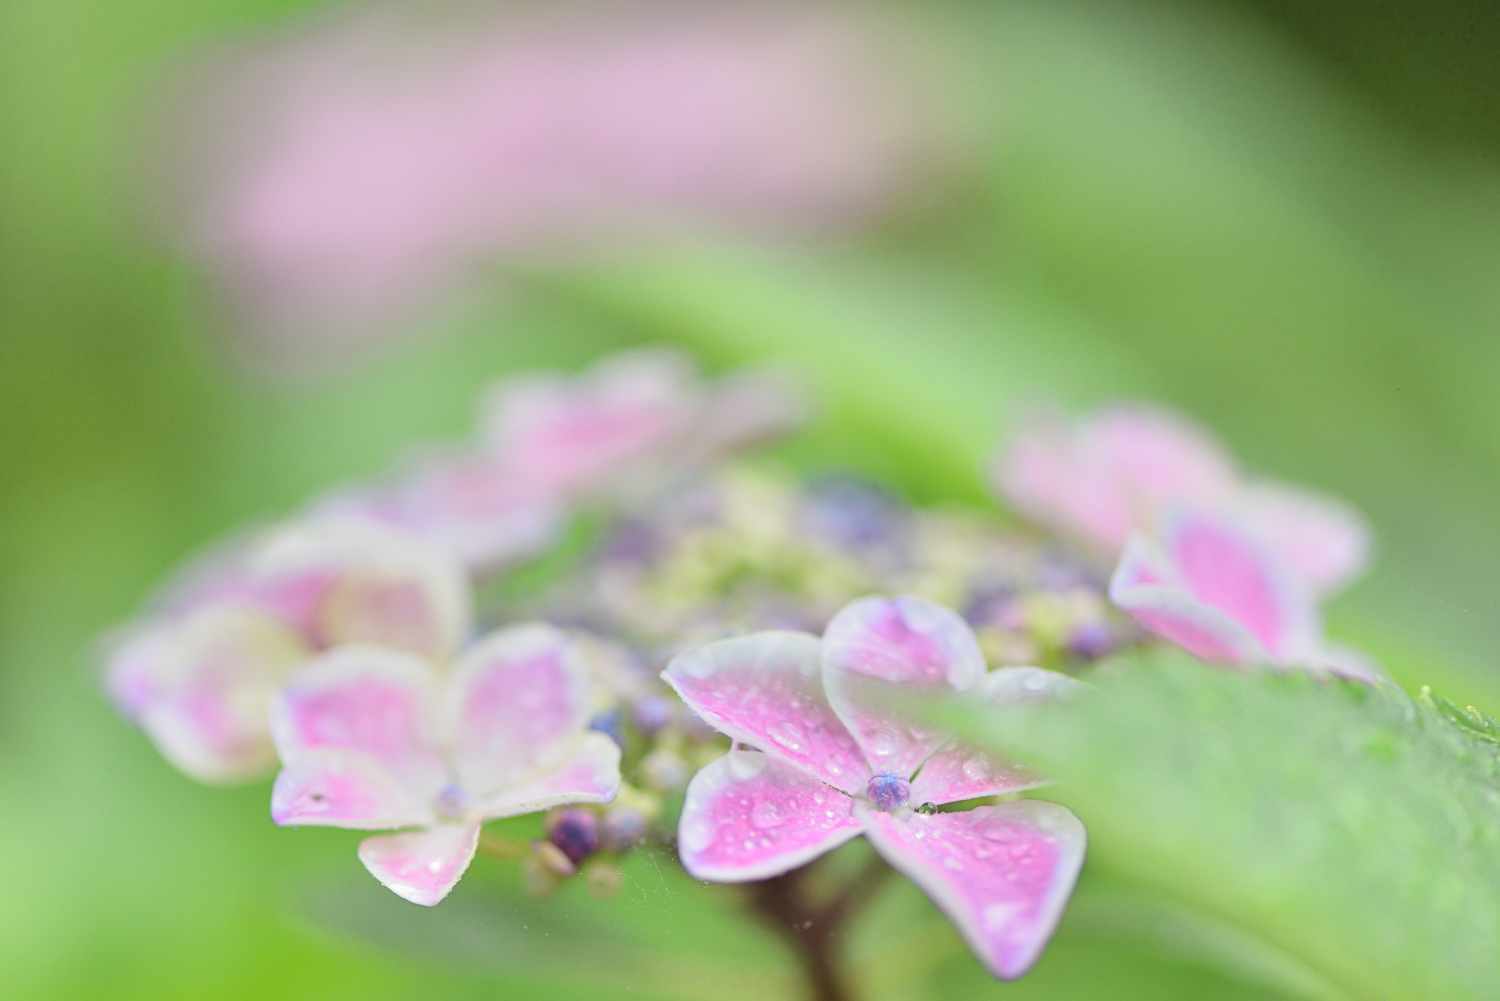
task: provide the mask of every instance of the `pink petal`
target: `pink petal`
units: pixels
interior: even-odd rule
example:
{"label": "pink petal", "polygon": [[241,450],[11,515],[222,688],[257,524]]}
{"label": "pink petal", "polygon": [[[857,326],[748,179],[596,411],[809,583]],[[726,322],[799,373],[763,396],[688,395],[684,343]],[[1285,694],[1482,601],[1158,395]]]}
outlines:
{"label": "pink petal", "polygon": [[473,573],[487,573],[540,552],[555,541],[563,523],[564,507],[504,457],[489,451],[451,451],[428,455],[398,473],[392,482],[336,493],[318,502],[313,511],[331,517],[358,518],[382,523],[447,549]]}
{"label": "pink petal", "polygon": [[579,377],[533,377],[504,383],[496,392],[486,418],[494,448],[551,490],[570,491],[597,489],[603,479],[629,463],[656,454],[687,433],[697,407],[697,377],[689,361],[673,351],[642,350],[613,356]]}
{"label": "pink petal", "polygon": [[915,597],[869,597],[852,602],[836,615],[825,630],[822,652],[825,685],[831,706],[854,735],[874,772],[909,776],[945,739],[942,735],[924,732],[893,719],[882,698],[898,697],[904,692],[964,691],[977,683],[986,668],[973,632],[955,612]]}
{"label": "pink petal", "polygon": [[1176,571],[1153,541],[1137,536],[1129,542],[1110,583],[1110,599],[1145,628],[1205,660],[1216,663],[1239,664],[1267,660],[1267,655],[1252,633],[1222,611],[1198,601],[1180,580]]}
{"label": "pink petal", "polygon": [[590,714],[590,678],[586,662],[566,634],[549,626],[537,624],[511,627],[492,634],[467,651],[455,667],[445,709],[450,730],[452,755],[462,785],[475,797],[482,798],[503,790],[569,754],[586,727]]}
{"label": "pink petal", "polygon": [[425,810],[449,778],[432,730],[432,670],[423,662],[405,653],[375,648],[343,647],[320,656],[299,673],[271,704],[271,728],[284,768],[273,798],[273,810],[279,823],[350,823],[346,826],[390,826],[377,820],[414,816],[412,810]]}
{"label": "pink petal", "polygon": [[1311,646],[1317,630],[1311,596],[1281,569],[1273,553],[1262,546],[1247,532],[1226,518],[1190,511],[1179,511],[1167,524],[1164,546],[1178,576],[1195,602],[1219,610],[1252,634],[1272,659],[1283,659]]}
{"label": "pink petal", "polygon": [[[916,804],[931,803],[939,805],[981,797],[1015,792],[1044,785],[1044,780],[1020,767],[1006,762],[987,752],[965,743],[955,743],[940,750],[926,761],[911,786],[912,803]],[[1015,667],[995,671],[984,677],[976,687],[975,695],[996,706],[1027,704],[1067,696],[1085,686],[1065,675],[1032,667]]]}
{"label": "pink petal", "polygon": [[358,852],[361,861],[376,879],[403,899],[424,906],[433,906],[445,898],[466,871],[476,851],[479,834],[478,824],[438,826],[423,830],[368,838],[360,844]]}
{"label": "pink petal", "polygon": [[1311,492],[1274,484],[1263,483],[1244,488],[1237,499],[1237,509],[1246,520],[1247,527],[1277,553],[1283,565],[1298,575],[1314,593],[1323,594],[1336,590],[1361,572],[1369,561],[1370,535],[1368,525],[1359,513],[1341,501]]}
{"label": "pink petal", "polygon": [[1132,531],[1147,526],[1168,504],[1218,502],[1236,490],[1236,474],[1226,453],[1207,433],[1169,410],[1138,404],[1121,404],[1074,423],[1047,413],[1029,420],[996,464],[998,490],[1024,513],[1111,554],[1119,551]]}
{"label": "pink petal", "polygon": [[600,733],[588,732],[578,738],[576,746],[558,762],[532,776],[519,779],[512,785],[485,799],[477,807],[488,820],[534,812],[569,803],[601,803],[613,800],[620,787],[620,748],[612,739]]}
{"label": "pink petal", "polygon": [[188,774],[205,782],[240,781],[263,774],[276,762],[266,715],[272,696],[285,677],[310,655],[300,638],[275,619],[255,609],[239,605],[210,603],[184,615],[130,635],[115,647],[109,663],[106,684],[120,709],[139,723],[170,762]]}
{"label": "pink petal", "polygon": [[271,815],[274,823],[283,826],[331,826],[362,831],[426,824],[436,819],[433,804],[441,783],[441,775],[434,775],[424,782],[413,781],[408,775],[381,767],[367,755],[339,750],[326,750],[306,753],[284,767],[278,775],[272,790]]}
{"label": "pink petal", "polygon": [[913,879],[947,914],[982,961],[998,977],[1013,980],[1032,966],[1051,934],[1071,892],[1083,860],[1086,837],[1081,823],[1066,808],[1036,800],[1019,800],[950,814],[881,813],[863,806],[857,808],[873,844],[889,863]]}
{"label": "pink petal", "polygon": [[679,851],[684,867],[697,878],[726,882],[764,879],[800,866],[857,835],[862,830],[852,811],[853,801],[844,794],[757,751],[734,750],[699,770],[688,786],[679,828]]}
{"label": "pink petal", "polygon": [[264,590],[281,586],[312,596],[308,627],[319,645],[368,644],[404,650],[440,661],[456,651],[470,631],[471,597],[463,568],[446,549],[364,517],[315,517],[284,530],[268,543],[254,562]]}
{"label": "pink petal", "polygon": [[862,794],[870,771],[852,736],[831,708],[823,689],[820,640],[808,634],[773,631],[712,643],[674,658],[662,675],[692,709],[708,723],[734,739],[759,748],[774,757],[852,794]]}

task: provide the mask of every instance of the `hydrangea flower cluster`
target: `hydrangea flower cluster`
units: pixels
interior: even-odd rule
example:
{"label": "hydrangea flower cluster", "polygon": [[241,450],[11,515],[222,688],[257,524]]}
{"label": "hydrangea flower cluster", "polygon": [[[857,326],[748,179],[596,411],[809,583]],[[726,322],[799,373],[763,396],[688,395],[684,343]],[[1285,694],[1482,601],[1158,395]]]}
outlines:
{"label": "hydrangea flower cluster", "polygon": [[[182,570],[107,647],[106,687],[117,705],[181,771],[206,782],[253,781],[271,776],[270,819],[280,826],[331,826],[369,832],[356,853],[369,872],[404,900],[431,907],[447,897],[478,853],[517,861],[532,892],[551,892],[575,876],[605,894],[624,878],[616,860],[637,849],[675,848],[686,871],[704,880],[783,888],[750,899],[789,928],[810,921],[797,882],[818,857],[863,834],[885,866],[920,885],[996,977],[1015,978],[1035,963],[1056,925],[1083,864],[1085,829],[1066,807],[1029,796],[1046,778],[913,720],[912,706],[935,695],[994,707],[1089,696],[1080,676],[1121,647],[1164,639],[1218,664],[1306,669],[1375,682],[1379,671],[1321,638],[1316,602],[1364,561],[1364,526],[1335,502],[1242,479],[1205,434],[1160,411],[1120,408],[1068,429],[1027,430],[997,463],[1002,491],[1062,535],[1045,541],[1007,528],[985,511],[918,509],[878,485],[843,474],[800,480],[771,469],[728,464],[733,452],[791,429],[807,410],[786,383],[752,372],[709,382],[679,355],[645,350],[606,360],[581,376],[541,375],[503,382],[486,397],[474,439],[401,466],[386,478],[333,491],[282,522],[238,536]],[[483,585],[551,545],[582,510],[598,528],[590,551],[533,592],[482,608]],[[526,844],[481,829],[488,821],[546,811]]]}

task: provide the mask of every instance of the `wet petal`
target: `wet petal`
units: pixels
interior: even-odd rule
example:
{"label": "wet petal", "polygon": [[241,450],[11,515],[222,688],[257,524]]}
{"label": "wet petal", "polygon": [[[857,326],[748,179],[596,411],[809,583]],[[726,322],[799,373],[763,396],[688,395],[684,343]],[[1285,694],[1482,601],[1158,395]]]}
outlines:
{"label": "wet petal", "polygon": [[[1005,762],[990,753],[965,743],[954,743],[937,752],[924,763],[911,788],[912,802],[941,804],[1020,791],[1044,785],[1045,780],[1021,767]],[[995,671],[985,676],[976,687],[974,695],[998,706],[1026,704],[1064,697],[1084,688],[1083,684],[1065,675],[1033,667],[1013,667]]]}
{"label": "wet petal", "polygon": [[438,661],[446,660],[467,637],[472,613],[469,586],[461,565],[446,549],[369,519],[350,517],[318,517],[279,533],[256,557],[256,568],[264,588],[282,587],[313,596],[308,625],[315,641],[326,648],[342,644],[368,644],[408,651]]}
{"label": "wet petal", "polygon": [[1350,506],[1333,498],[1286,486],[1263,483],[1244,488],[1237,499],[1237,508],[1246,521],[1247,527],[1276,552],[1283,565],[1298,575],[1315,594],[1324,594],[1338,589],[1360,573],[1368,563],[1370,550],[1370,530],[1364,518]]}
{"label": "wet petal", "polygon": [[1020,800],[961,812],[925,815],[914,813],[885,814],[859,806],[871,842],[890,864],[913,879],[953,921],[973,950],[997,977],[1013,979],[1031,967],[1052,933],[1071,892],[1083,859],[1086,837],[1081,823],[1066,808],[1036,800]]}
{"label": "wet petal", "polygon": [[445,898],[466,871],[476,851],[479,834],[479,825],[439,825],[429,829],[368,838],[360,844],[358,852],[361,861],[376,879],[403,899],[424,906],[433,906]]}
{"label": "wet petal", "polygon": [[383,767],[367,755],[337,750],[309,752],[286,765],[277,776],[272,792],[271,815],[274,823],[284,826],[329,826],[360,830],[373,830],[425,824],[434,821],[433,799],[440,776],[434,776],[426,782],[411,781],[405,773]]}
{"label": "wet petal", "polygon": [[852,602],[835,616],[825,631],[822,652],[825,685],[832,708],[850,729],[874,772],[909,776],[946,738],[894,721],[883,700],[910,691],[938,692],[966,690],[978,682],[986,667],[973,632],[956,613],[921,599],[908,597],[869,597]]}
{"label": "wet petal", "polygon": [[601,803],[613,800],[620,787],[620,747],[610,737],[590,731],[578,738],[575,747],[550,768],[532,776],[521,779],[481,802],[477,808],[488,820],[533,812],[569,803]]}
{"label": "wet petal", "polygon": [[859,834],[862,826],[852,813],[853,800],[838,791],[757,751],[735,750],[702,768],[688,786],[679,828],[679,851],[684,867],[697,878],[726,882],[762,879],[794,869]]}
{"label": "wet petal", "polygon": [[1267,655],[1252,633],[1224,612],[1197,600],[1180,579],[1176,570],[1154,542],[1143,537],[1135,537],[1127,546],[1110,584],[1110,599],[1145,628],[1207,661],[1228,664],[1242,664],[1266,659]]}
{"label": "wet petal", "polygon": [[562,491],[592,490],[624,464],[657,453],[687,433],[697,406],[697,377],[691,364],[682,355],[670,351],[644,350],[618,354],[578,377],[530,377],[501,384],[487,408],[486,425],[495,448],[547,487]]}
{"label": "wet petal", "polygon": [[561,761],[585,729],[590,715],[590,678],[587,664],[566,634],[549,626],[537,624],[511,627],[492,634],[466,652],[454,670],[445,709],[455,768],[464,787],[475,797],[484,798],[534,774],[537,769]]}
{"label": "wet petal", "polygon": [[270,770],[276,761],[266,714],[273,694],[287,676],[310,655],[308,649],[294,632],[259,610],[237,605],[209,604],[176,619],[133,633],[118,643],[110,656],[106,684],[119,708],[142,726],[165,757],[185,773],[204,781],[233,781],[255,777]]}
{"label": "wet petal", "polygon": [[285,769],[277,784],[275,802],[279,823],[343,823],[335,817],[349,817],[351,826],[388,826],[377,821],[392,817],[417,818],[447,781],[447,772],[432,731],[432,673],[424,662],[404,653],[376,648],[344,647],[319,656],[294,678],[271,703],[271,728]]}
{"label": "wet petal", "polygon": [[753,746],[813,776],[853,794],[862,792],[870,771],[854,739],[829,704],[823,688],[820,640],[808,634],[773,631],[712,643],[674,658],[662,675],[692,709],[708,723],[734,739]]}

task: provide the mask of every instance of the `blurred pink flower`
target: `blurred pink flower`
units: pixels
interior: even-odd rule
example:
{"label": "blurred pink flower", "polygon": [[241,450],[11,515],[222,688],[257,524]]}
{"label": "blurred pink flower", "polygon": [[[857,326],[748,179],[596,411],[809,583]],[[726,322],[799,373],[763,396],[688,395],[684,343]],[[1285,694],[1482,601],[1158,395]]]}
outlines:
{"label": "blurred pink flower", "polygon": [[713,383],[704,379],[685,356],[669,350],[645,349],[614,354],[580,375],[548,374],[523,376],[503,381],[491,392],[481,419],[484,437],[495,454],[535,485],[567,497],[604,492],[627,492],[672,470],[686,472],[745,445],[778,436],[803,422],[807,406],[791,386],[768,374],[745,372]]}
{"label": "blurred pink flower", "polygon": [[578,6],[485,19],[471,11],[415,12],[388,6],[368,7],[260,45],[221,54],[183,88],[170,194],[189,245],[250,313],[250,328],[284,351],[333,354],[400,324],[404,315],[474,281],[476,271],[494,260],[553,261],[592,251],[702,231],[768,235],[814,232],[866,219],[916,184],[932,155],[936,120],[893,33],[876,44],[869,19],[856,21],[830,5],[714,6],[660,3],[614,7]]}
{"label": "blurred pink flower", "polygon": [[1178,509],[1164,519],[1159,535],[1136,534],[1130,539],[1110,584],[1110,598],[1147,629],[1211,663],[1303,669],[1373,682],[1383,675],[1356,653],[1329,646],[1323,640],[1315,599],[1300,575],[1285,570],[1276,552],[1264,545],[1253,531],[1221,514]]}
{"label": "blurred pink flower", "polygon": [[988,673],[974,635],[957,614],[919,599],[870,597],[853,602],[832,619],[822,639],[799,632],[768,632],[717,642],[674,658],[662,675],[702,720],[755,751],[737,748],[703,768],[688,786],[680,824],[679,848],[684,867],[700,878],[718,881],[760,880],[793,869],[863,833],[892,866],[911,877],[949,916],[996,977],[1016,978],[1034,963],[1061,914],[1082,862],[1086,833],[1076,817],[1062,806],[1025,798],[953,812],[917,811],[924,804],[941,805],[1020,791],[1043,784],[1038,778],[942,734],[918,730],[891,715],[884,701],[871,699],[870,685],[892,686],[894,692],[968,693],[999,705],[1056,697],[1079,683],[1039,668],[1010,668]]}
{"label": "blurred pink flower", "polygon": [[502,380],[493,387],[481,408],[479,441],[471,445],[425,454],[380,481],[337,491],[312,505],[314,514],[366,519],[398,529],[449,551],[474,574],[482,576],[540,552],[556,540],[575,504],[607,496],[632,496],[682,478],[740,448],[781,435],[801,423],[809,408],[792,385],[769,372],[743,371],[718,380],[705,380],[685,355],[662,349],[640,349],[612,354],[581,374],[527,373]]}
{"label": "blurred pink flower", "polygon": [[272,731],[283,768],[273,788],[271,814],[277,825],[341,827],[358,830],[413,828],[401,833],[367,838],[359,845],[359,859],[381,883],[408,901],[429,907],[441,901],[463,875],[475,853],[482,822],[570,803],[609,801],[618,792],[620,751],[610,737],[588,730],[591,689],[587,665],[565,636],[545,625],[512,626],[476,642],[440,677],[425,660],[388,648],[347,646],[322,655],[280,692],[271,708]]}
{"label": "blurred pink flower", "polygon": [[1084,542],[1111,559],[1119,554],[1132,532],[1151,529],[1162,514],[1176,504],[1225,511],[1276,553],[1276,558],[1317,596],[1337,590],[1362,571],[1369,557],[1369,532],[1361,515],[1340,501],[1300,488],[1244,478],[1226,451],[1204,430],[1168,410],[1141,404],[1120,404],[1073,422],[1051,414],[1034,416],[999,453],[991,469],[997,492],[1025,515]]}
{"label": "blurred pink flower", "polygon": [[203,781],[232,781],[258,777],[275,762],[266,713],[274,691],[319,651],[343,643],[374,644],[431,658],[448,657],[470,629],[470,593],[460,567],[439,550],[366,522],[317,519],[274,530],[225,548],[188,569],[147,612],[142,622],[123,628],[108,646],[105,683],[118,708],[142,727],[168,760],[188,774]]}

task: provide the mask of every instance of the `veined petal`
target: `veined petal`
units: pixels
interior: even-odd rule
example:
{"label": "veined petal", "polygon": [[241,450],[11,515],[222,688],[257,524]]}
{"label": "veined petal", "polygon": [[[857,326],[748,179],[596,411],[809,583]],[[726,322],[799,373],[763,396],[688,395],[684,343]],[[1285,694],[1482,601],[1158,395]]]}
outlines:
{"label": "veined petal", "polygon": [[899,698],[902,692],[965,691],[978,682],[986,667],[974,633],[957,613],[921,599],[909,597],[870,597],[857,600],[840,611],[826,628],[822,649],[825,685],[831,706],[854,736],[874,772],[908,776],[945,741],[944,735],[925,732],[893,719],[882,698]]}
{"label": "veined petal", "polygon": [[506,628],[479,641],[457,663],[450,683],[445,713],[454,765],[462,785],[476,798],[483,799],[563,759],[586,728],[590,712],[590,678],[587,664],[566,634],[548,625],[534,624]]}
{"label": "veined petal", "polygon": [[[1045,780],[1021,767],[1005,762],[988,752],[965,743],[955,742],[934,753],[922,766],[911,787],[912,803],[931,803],[940,805],[981,797],[1010,793],[1045,785]],[[996,706],[1028,704],[1063,697],[1084,688],[1083,684],[1065,675],[1035,667],[1011,667],[992,672],[979,681],[973,694]]]}
{"label": "veined petal", "polygon": [[692,709],[708,723],[735,740],[757,747],[774,757],[851,794],[862,793],[870,770],[851,734],[832,709],[823,688],[820,640],[806,633],[771,631],[715,642],[675,657],[661,675]]}
{"label": "veined petal", "polygon": [[1111,600],[1148,630],[1213,663],[1241,664],[1268,659],[1268,654],[1250,631],[1223,611],[1197,599],[1155,543],[1141,535],[1131,539],[1112,578],[1109,592]]}
{"label": "veined petal", "polygon": [[758,880],[792,870],[859,834],[862,827],[852,812],[853,801],[841,792],[757,751],[734,750],[701,769],[688,786],[679,828],[679,851],[684,867],[697,878],[726,882]]}
{"label": "veined petal", "polygon": [[857,810],[876,849],[893,866],[914,880],[952,920],[977,955],[998,978],[1014,979],[1031,967],[1052,933],[1074,885],[1083,860],[1086,837],[1082,824],[1064,807],[1036,800],[1020,800],[951,814],[882,813],[861,805]]}
{"label": "veined petal", "polygon": [[1315,594],[1325,594],[1338,589],[1360,573],[1368,563],[1371,543],[1368,524],[1354,508],[1333,498],[1297,488],[1271,483],[1258,483],[1242,489],[1238,497],[1237,509],[1253,532],[1278,555],[1282,564],[1297,575]]}
{"label": "veined petal", "polygon": [[360,860],[376,879],[403,899],[424,906],[434,906],[447,896],[468,868],[478,845],[479,824],[435,826],[427,829],[368,838],[361,843],[358,850]]}
{"label": "veined petal", "polygon": [[107,674],[107,686],[120,709],[138,722],[172,764],[201,781],[219,782],[241,780],[261,775],[276,764],[267,717],[267,708],[277,687],[310,653],[298,636],[270,615],[245,605],[212,603],[125,638],[112,653]]}
{"label": "veined petal", "polygon": [[482,801],[477,808],[487,820],[534,812],[569,803],[601,803],[613,800],[620,787],[620,748],[612,739],[602,733],[588,732],[577,738],[576,746],[551,767],[533,776],[521,779]]}
{"label": "veined petal", "polygon": [[263,587],[276,587],[278,582],[315,582],[318,586],[309,627],[321,646],[364,643],[408,651],[438,662],[446,661],[467,637],[472,613],[469,586],[460,563],[445,549],[366,517],[313,517],[271,538],[254,562]]}
{"label": "veined petal", "polygon": [[428,805],[448,781],[447,769],[434,738],[432,725],[433,693],[431,668],[411,655],[379,648],[343,647],[316,658],[280,692],[271,705],[271,729],[284,767],[272,801],[278,823],[327,824],[356,827],[388,826],[387,821],[416,822],[427,816]]}

